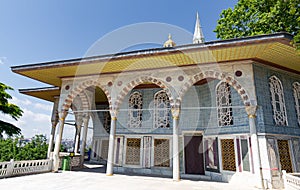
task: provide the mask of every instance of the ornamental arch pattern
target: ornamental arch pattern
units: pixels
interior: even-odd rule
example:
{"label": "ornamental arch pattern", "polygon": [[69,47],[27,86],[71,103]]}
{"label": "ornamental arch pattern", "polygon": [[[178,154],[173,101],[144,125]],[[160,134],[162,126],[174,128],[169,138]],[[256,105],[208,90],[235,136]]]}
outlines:
{"label": "ornamental arch pattern", "polygon": [[[89,81],[84,81],[74,87],[74,89],[69,92],[62,106],[62,111],[65,112],[69,109],[75,97],[78,95],[82,98],[83,97],[82,92],[89,87],[98,87],[103,90],[108,100],[110,106],[111,104],[111,96],[107,88],[99,83],[98,81],[92,80],[87,80]],[[85,102],[85,103],[83,102],[86,105],[85,106],[89,106],[88,104],[88,100],[85,94],[85,99],[81,99],[87,102]],[[87,103],[87,105],[86,104]]]}
{"label": "ornamental arch pattern", "polygon": [[148,82],[154,84],[155,84],[164,90],[168,96],[170,101],[170,103],[172,106],[175,102],[173,98],[177,96],[175,95],[170,91],[173,90],[174,92],[176,91],[172,89],[168,86],[167,87],[166,83],[159,79],[151,76],[141,76],[141,77],[134,79],[136,80],[131,80],[120,92],[115,103],[115,108],[119,108],[124,99],[129,92],[137,86],[144,83]]}
{"label": "ornamental arch pattern", "polygon": [[238,93],[240,95],[244,105],[246,106],[250,106],[251,104],[248,93],[246,91],[237,80],[233,77],[227,74],[221,72],[215,71],[206,71],[194,75],[190,78],[188,82],[187,81],[179,91],[179,99],[182,99],[185,94],[193,85],[201,80],[208,78],[212,78],[217,79],[223,82],[225,82],[234,88]]}

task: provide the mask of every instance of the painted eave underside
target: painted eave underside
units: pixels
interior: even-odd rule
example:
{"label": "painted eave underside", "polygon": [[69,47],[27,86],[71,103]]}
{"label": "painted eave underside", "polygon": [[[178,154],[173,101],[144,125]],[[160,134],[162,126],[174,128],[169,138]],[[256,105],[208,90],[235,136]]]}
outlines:
{"label": "painted eave underside", "polygon": [[[107,55],[57,61],[17,66],[12,67],[12,71],[19,74],[57,87],[61,87],[61,78],[78,76],[103,74],[123,72],[171,67],[179,67],[198,64],[204,64],[223,63],[242,60],[251,60],[266,64],[300,74],[300,57],[295,50],[291,43],[292,36],[286,33],[278,33],[276,34],[255,36],[251,37],[227,40],[215,41],[198,44],[194,44],[179,46],[172,48],[161,48],[141,50]],[[38,90],[35,95],[32,90],[30,94],[24,88],[22,93],[51,101],[54,98],[47,98],[42,95],[38,95]],[[59,90],[52,89],[51,93],[59,96]],[[41,92],[43,94],[47,91]]]}

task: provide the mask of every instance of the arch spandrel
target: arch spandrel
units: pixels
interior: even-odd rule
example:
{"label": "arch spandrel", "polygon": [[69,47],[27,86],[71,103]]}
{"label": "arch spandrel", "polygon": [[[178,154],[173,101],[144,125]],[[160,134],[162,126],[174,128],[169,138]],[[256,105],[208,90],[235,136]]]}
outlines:
{"label": "arch spandrel", "polygon": [[173,88],[168,84],[161,79],[157,77],[150,76],[146,76],[142,75],[144,76],[139,76],[135,78],[131,78],[131,79],[124,82],[124,85],[120,85],[119,89],[115,86],[114,92],[111,93],[114,95],[113,100],[113,109],[119,109],[119,108],[122,103],[124,99],[130,92],[132,90],[137,86],[142,84],[149,83],[154,84],[165,90],[165,91],[168,96],[170,100],[170,105],[174,104],[177,94],[174,88]]}

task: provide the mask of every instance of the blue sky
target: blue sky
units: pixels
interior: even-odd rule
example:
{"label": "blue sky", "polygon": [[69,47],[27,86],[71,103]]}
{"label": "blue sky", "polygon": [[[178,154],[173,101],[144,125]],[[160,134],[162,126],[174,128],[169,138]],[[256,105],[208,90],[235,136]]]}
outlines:
{"label": "blue sky", "polygon": [[[49,135],[50,129],[50,119],[52,104],[48,102],[24,95],[18,93],[17,89],[24,88],[43,87],[47,85],[13,73],[9,70],[11,66],[26,64],[81,57],[85,55],[88,49],[101,37],[121,27],[137,23],[146,22],[154,22],[165,23],[177,26],[193,33],[195,21],[195,15],[198,10],[201,22],[206,41],[216,40],[214,30],[221,11],[235,5],[238,0],[191,0],[187,1],[155,0],[148,1],[140,0],[129,0],[125,1],[109,0],[94,0],[82,1],[60,0],[46,0],[42,1],[36,0],[2,0],[0,3],[0,81],[14,88],[16,91],[10,93],[13,97],[13,102],[20,106],[24,111],[24,115],[17,123],[6,116],[0,114],[0,118],[14,123],[21,128],[25,137],[30,137],[38,133]],[[72,138],[74,135],[71,127],[66,127],[64,138]],[[161,33],[165,38],[167,38],[167,34]]]}

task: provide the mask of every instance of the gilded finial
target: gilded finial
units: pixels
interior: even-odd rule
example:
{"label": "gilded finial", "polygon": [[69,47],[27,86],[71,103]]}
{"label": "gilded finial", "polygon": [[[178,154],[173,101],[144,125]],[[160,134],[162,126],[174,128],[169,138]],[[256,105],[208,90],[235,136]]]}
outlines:
{"label": "gilded finial", "polygon": [[172,37],[170,33],[169,32],[168,39],[164,44],[163,47],[173,47],[177,45],[175,43],[172,39]]}

